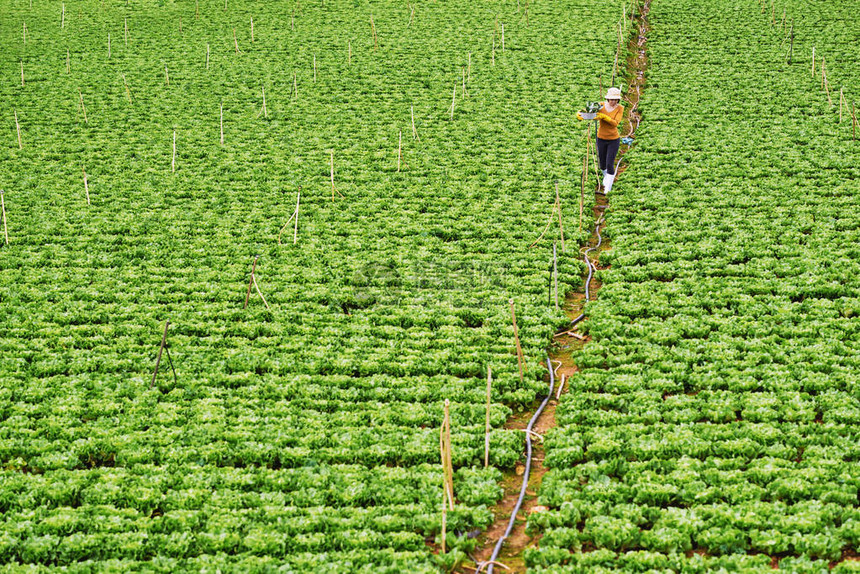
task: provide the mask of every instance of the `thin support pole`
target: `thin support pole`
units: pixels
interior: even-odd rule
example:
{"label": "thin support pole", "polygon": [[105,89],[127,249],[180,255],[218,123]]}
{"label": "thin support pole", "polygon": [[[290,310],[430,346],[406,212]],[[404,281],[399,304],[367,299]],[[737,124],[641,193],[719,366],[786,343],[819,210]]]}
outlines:
{"label": "thin support pole", "polygon": [[452,97],[452,102],[450,110],[450,119],[453,121],[455,105],[456,96],[456,92],[457,84],[455,80],[454,85],[454,87]]}
{"label": "thin support pole", "polygon": [[293,243],[296,244],[297,242],[297,235],[298,223],[300,204],[300,188],[297,194],[297,201],[296,208],[294,214],[295,214],[294,229],[294,239]]}
{"label": "thin support pole", "polygon": [[558,209],[558,218],[559,224],[561,245],[562,249],[562,253],[566,253],[564,232],[563,225],[562,210],[559,192],[558,187],[558,182],[555,183],[556,198],[556,202]]}
{"label": "thin support pole", "polygon": [[492,382],[492,374],[490,364],[487,367],[487,378],[486,401],[485,432],[485,441],[484,464],[485,469],[489,466],[490,431],[491,392]]}
{"label": "thin support pole", "polygon": [[557,252],[556,242],[553,242],[553,278],[554,294],[555,308],[557,312],[559,309],[558,286]]}
{"label": "thin support pole", "polygon": [[85,168],[82,168],[84,185],[85,187],[85,192],[86,196],[87,204],[90,205],[90,198],[88,184],[88,180],[87,175],[85,171]]}
{"label": "thin support pole", "polygon": [[515,312],[514,301],[512,297],[509,302],[511,313],[515,340],[519,371],[521,383],[524,382],[524,360],[523,353],[518,333],[518,329]]}
{"label": "thin support pole", "polygon": [[224,146],[224,138],[223,117],[223,103],[219,104],[220,110],[220,145]]}
{"label": "thin support pole", "polygon": [[13,110],[14,115],[15,119],[16,128],[18,144],[19,145],[19,149],[23,149],[22,141],[20,125],[18,119],[16,110]]}
{"label": "thin support pole", "polygon": [[210,46],[207,42],[206,49],[206,67],[207,71],[209,69],[210,51]]}
{"label": "thin support pole", "polygon": [[163,351],[165,347],[166,343],[166,337],[169,325],[169,319],[165,324],[163,336],[157,357],[155,368],[150,385],[150,389],[154,385],[158,372]]}
{"label": "thin support pole", "polygon": [[402,130],[400,130],[399,133],[398,156],[397,172],[399,173],[401,171],[402,149]]}
{"label": "thin support pole", "polygon": [[411,122],[412,131],[413,135],[413,139],[420,141],[420,138],[417,133],[414,120],[414,106],[410,106]]}

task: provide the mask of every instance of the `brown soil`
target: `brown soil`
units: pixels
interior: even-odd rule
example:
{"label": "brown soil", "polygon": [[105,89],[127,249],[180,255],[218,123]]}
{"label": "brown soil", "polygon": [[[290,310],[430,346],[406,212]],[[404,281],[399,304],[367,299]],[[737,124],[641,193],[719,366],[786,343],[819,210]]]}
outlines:
{"label": "brown soil", "polygon": [[[510,536],[506,539],[498,560],[510,569],[496,568],[500,572],[526,572],[522,554],[525,549],[539,544],[540,534],[531,537],[525,533],[526,520],[531,513],[545,510],[538,502],[537,494],[547,469],[544,465],[545,450],[540,439],[533,441],[533,454],[531,470],[524,500]],[[645,0],[634,32],[627,45],[630,56],[627,61],[629,81],[625,124],[629,126],[628,137],[634,135],[641,119],[638,104],[645,81],[647,62],[645,45],[650,27],[647,18],[651,0]],[[515,469],[505,474],[502,483],[504,495],[501,501],[492,508],[497,520],[479,537],[479,546],[473,557],[475,561],[461,567],[459,572],[474,572],[476,565],[489,559],[495,545],[506,529],[522,488],[523,463],[518,463]],[[588,336],[580,334],[575,326],[555,335],[549,353],[556,370],[556,385],[564,382],[560,398],[568,391],[566,380],[578,370],[571,356],[590,340]],[[559,400],[552,398],[534,425],[534,432],[542,436],[556,425],[556,410]],[[580,315],[585,303],[584,289],[580,292],[567,293],[563,310],[571,320]],[[602,216],[609,204],[605,195],[595,194],[594,221],[599,221],[601,234],[605,226]],[[525,412],[513,416],[504,426],[509,429],[525,429],[534,412]],[[590,252],[589,257],[600,271],[599,257],[602,252],[611,249],[611,243],[604,237],[600,247]],[[601,287],[601,282],[594,276],[589,286],[590,297],[594,300]],[[582,252],[588,247],[597,246],[598,236],[593,232]],[[632,145],[623,144],[619,152],[620,158],[631,149]],[[626,170],[627,164],[619,161],[618,176]]]}

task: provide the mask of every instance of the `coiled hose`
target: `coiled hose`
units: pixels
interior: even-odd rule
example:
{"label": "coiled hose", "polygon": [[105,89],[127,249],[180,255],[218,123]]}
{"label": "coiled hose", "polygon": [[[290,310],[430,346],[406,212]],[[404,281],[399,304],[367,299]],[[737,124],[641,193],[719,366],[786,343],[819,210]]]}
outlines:
{"label": "coiled hose", "polygon": [[[553,391],[555,379],[554,372],[550,359],[547,357],[546,361],[550,375],[550,384],[548,394],[530,420],[526,428],[526,462],[522,485],[519,496],[507,527],[502,537],[500,537],[495,546],[489,561],[487,570],[488,574],[493,574],[494,568],[494,564],[500,552],[504,542],[511,532],[515,523],[516,517],[522,505],[527,488],[530,472],[532,456],[532,443],[531,434],[533,426],[548,403],[553,396]],[[476,573],[480,573],[484,565],[480,565]]]}
{"label": "coiled hose", "polygon": [[[588,256],[590,252],[598,249],[602,243],[602,237],[599,231],[600,226],[603,221],[603,215],[595,221],[595,233],[598,237],[598,241],[596,245],[586,250],[584,256],[584,260],[588,268],[588,276],[585,285],[585,300],[586,302],[590,301],[590,283],[596,270],[594,263],[590,260]],[[584,310],[580,315],[571,321],[571,327],[575,325],[586,317]]]}

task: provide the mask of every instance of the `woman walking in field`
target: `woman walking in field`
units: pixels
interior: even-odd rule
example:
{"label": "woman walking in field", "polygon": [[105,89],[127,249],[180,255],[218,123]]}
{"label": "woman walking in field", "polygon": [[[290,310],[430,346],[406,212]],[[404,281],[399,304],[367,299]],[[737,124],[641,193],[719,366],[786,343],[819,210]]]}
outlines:
{"label": "woman walking in field", "polygon": [[[597,148],[600,168],[603,174],[603,191],[598,193],[608,194],[612,187],[615,177],[615,161],[620,145],[620,136],[618,128],[623,117],[624,107],[620,105],[621,93],[620,88],[610,87],[607,92],[603,103],[596,117],[599,121],[597,140]],[[578,113],[578,119],[583,119]]]}

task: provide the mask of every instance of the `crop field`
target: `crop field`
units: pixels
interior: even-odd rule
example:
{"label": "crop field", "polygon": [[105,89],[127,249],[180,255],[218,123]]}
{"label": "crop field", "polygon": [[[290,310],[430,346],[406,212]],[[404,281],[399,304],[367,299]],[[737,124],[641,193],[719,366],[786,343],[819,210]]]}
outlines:
{"label": "crop field", "polygon": [[[4,233],[0,241],[0,572],[437,572],[465,568],[499,515],[504,482],[523,459],[524,434],[508,421],[529,414],[547,391],[545,356],[569,318],[553,302],[553,244],[559,296],[581,293],[595,198],[589,189],[580,205],[586,130],[574,114],[611,84],[619,25],[638,3],[579,0],[432,1],[0,0],[0,184]],[[535,494],[542,509],[527,516],[525,565],[536,572],[855,572],[860,541],[860,153],[852,135],[851,104],[860,93],[859,20],[851,3],[823,0],[652,0],[642,121],[607,209],[598,298],[586,305],[580,332],[588,335],[545,441],[547,473]],[[445,513],[440,438],[448,401],[455,507]],[[488,465],[484,465],[487,368],[492,368]]]}
{"label": "crop field", "polygon": [[[546,387],[540,363],[563,315],[547,303],[553,236],[532,247],[552,210],[559,181],[568,251],[573,254],[589,233],[578,228],[579,169],[585,149],[570,133],[580,101],[596,98],[599,76],[610,77],[620,3],[609,11],[586,0],[531,4],[527,14],[514,2],[431,2],[67,1],[0,0],[0,178],[8,237],[0,249],[0,556],[6,571],[217,571],[435,571],[476,543],[464,534],[494,520],[489,508],[501,495],[499,479],[522,455],[523,433],[502,428],[508,416],[530,404]],[[456,509],[447,514],[448,554],[436,558],[442,498],[439,433],[445,399],[450,401]],[[486,367],[493,367],[490,466],[483,468]],[[574,289],[585,266],[573,255],[559,260],[559,291]],[[508,299],[515,305],[526,370],[520,381]],[[158,377],[152,377],[166,320],[170,322]]]}
{"label": "crop field", "polygon": [[[653,0],[650,15],[648,87],[641,102],[643,117],[638,143],[606,220],[613,248],[601,256],[603,286],[597,301],[588,306],[587,332],[594,338],[575,358],[580,370],[556,413],[559,425],[547,440],[547,464],[553,468],[543,480],[540,499],[551,511],[530,516],[530,530],[543,533],[538,549],[527,550],[528,562],[539,572],[767,572],[775,568],[789,572],[858,571],[860,457],[860,152],[845,111],[839,124],[839,89],[857,96],[859,21],[853,8],[828,2],[778,1],[774,7],[741,0]],[[782,27],[783,8],[795,28],[793,64],[785,63],[791,46]],[[825,58],[828,87],[822,90],[821,57]],[[812,46],[817,47],[816,73],[812,76]]]}

